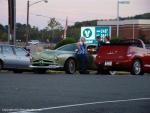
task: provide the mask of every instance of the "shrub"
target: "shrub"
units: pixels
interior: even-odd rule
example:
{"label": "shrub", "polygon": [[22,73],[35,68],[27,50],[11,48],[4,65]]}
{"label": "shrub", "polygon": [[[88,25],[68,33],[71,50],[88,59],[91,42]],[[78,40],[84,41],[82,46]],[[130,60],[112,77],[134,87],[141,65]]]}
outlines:
{"label": "shrub", "polygon": [[113,37],[110,41],[111,44],[119,44],[123,39],[124,41],[124,38],[118,37]]}
{"label": "shrub", "polygon": [[67,44],[74,43],[76,42],[74,38],[67,38],[62,40],[56,44],[55,49],[62,46]]}

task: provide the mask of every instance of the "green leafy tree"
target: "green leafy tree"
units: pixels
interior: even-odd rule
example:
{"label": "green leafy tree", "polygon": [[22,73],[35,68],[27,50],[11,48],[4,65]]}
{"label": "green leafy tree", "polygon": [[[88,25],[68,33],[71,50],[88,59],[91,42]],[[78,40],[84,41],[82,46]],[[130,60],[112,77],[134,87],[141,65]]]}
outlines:
{"label": "green leafy tree", "polygon": [[41,38],[40,33],[37,27],[33,26],[30,31],[30,38],[32,38],[34,40],[40,40],[41,42]]}
{"label": "green leafy tree", "polygon": [[8,35],[7,31],[8,31],[7,27],[0,24],[0,41],[7,41],[8,39]]}
{"label": "green leafy tree", "polygon": [[48,23],[48,28],[50,29],[52,33],[51,34],[52,40],[54,37],[54,30],[58,29],[56,30],[62,30],[62,26],[61,25],[55,18],[51,18]]}
{"label": "green leafy tree", "polygon": [[17,23],[16,26],[16,40],[20,40],[24,42],[26,41],[26,35],[27,37],[26,32],[27,34],[26,30],[27,28],[26,24]]}

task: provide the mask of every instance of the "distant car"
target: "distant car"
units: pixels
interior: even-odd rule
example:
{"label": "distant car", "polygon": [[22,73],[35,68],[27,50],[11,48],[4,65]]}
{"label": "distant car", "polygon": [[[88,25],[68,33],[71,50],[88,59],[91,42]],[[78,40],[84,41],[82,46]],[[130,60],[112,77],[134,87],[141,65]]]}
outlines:
{"label": "distant car", "polygon": [[28,42],[29,46],[31,44],[36,45],[34,44],[39,44],[41,42],[38,40],[32,40]]}
{"label": "distant car", "polygon": [[24,48],[18,47],[11,45],[0,44],[0,70],[4,69],[8,70],[12,70],[16,73],[19,72],[17,73],[21,72],[26,69],[29,69],[30,61],[30,56],[29,54]]}
{"label": "distant car", "polygon": [[[33,68],[34,71],[38,73],[45,73],[48,69],[59,70],[64,70],[66,73],[71,74],[75,73],[76,69],[78,69],[78,62],[76,57],[76,53],[77,47],[76,43],[72,43],[74,44],[68,44],[60,47],[55,50],[50,50],[46,49],[41,52],[39,52],[35,54],[33,54],[30,67]],[[94,59],[96,55],[96,45],[87,45],[87,50],[88,48],[89,55],[88,55],[90,59],[89,64],[89,68],[94,68]]]}

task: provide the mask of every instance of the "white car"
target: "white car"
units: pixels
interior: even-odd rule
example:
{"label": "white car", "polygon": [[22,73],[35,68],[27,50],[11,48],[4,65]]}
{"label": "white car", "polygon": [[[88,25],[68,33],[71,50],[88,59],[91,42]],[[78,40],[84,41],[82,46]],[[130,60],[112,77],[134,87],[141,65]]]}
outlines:
{"label": "white car", "polygon": [[0,70],[3,69],[7,70],[11,70],[15,72],[16,73],[20,73],[24,70],[29,69],[30,61],[30,56],[29,54],[24,48],[18,47],[12,45],[4,44],[0,44]]}
{"label": "white car", "polygon": [[34,44],[32,45],[38,44],[41,42],[38,40],[32,40],[27,43],[29,44]]}

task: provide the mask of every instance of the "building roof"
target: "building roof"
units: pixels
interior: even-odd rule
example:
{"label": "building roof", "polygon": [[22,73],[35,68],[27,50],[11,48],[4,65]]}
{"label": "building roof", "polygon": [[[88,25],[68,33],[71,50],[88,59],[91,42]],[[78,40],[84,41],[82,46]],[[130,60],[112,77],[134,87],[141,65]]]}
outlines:
{"label": "building roof", "polygon": [[[150,19],[133,19],[131,20],[121,20],[119,21],[119,25],[129,25],[133,24],[142,25],[150,25]],[[97,20],[97,25],[100,25],[102,26],[105,25],[103,26],[108,25],[117,25],[117,20],[99,20],[98,22]]]}

